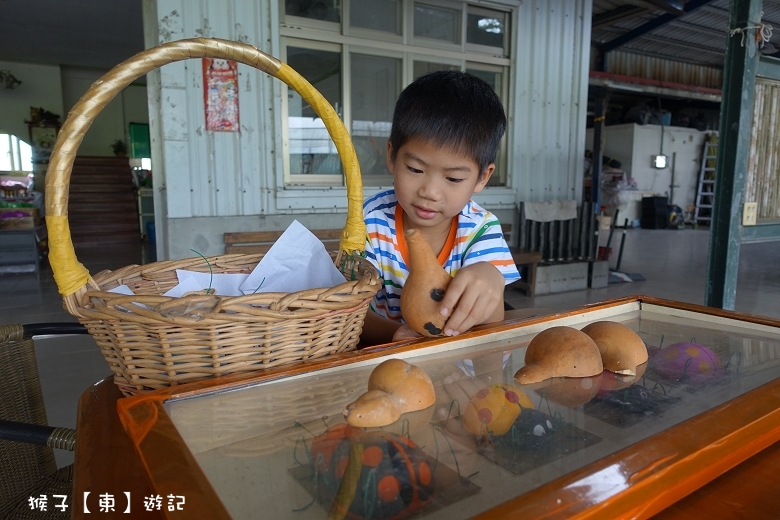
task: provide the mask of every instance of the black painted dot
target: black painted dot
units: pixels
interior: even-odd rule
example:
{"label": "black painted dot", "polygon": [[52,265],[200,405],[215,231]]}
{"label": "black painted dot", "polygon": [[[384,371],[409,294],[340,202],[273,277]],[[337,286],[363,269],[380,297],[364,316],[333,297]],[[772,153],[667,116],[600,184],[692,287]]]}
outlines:
{"label": "black painted dot", "polygon": [[433,335],[437,335],[441,334],[441,329],[437,327],[432,323],[431,322],[427,322],[424,326],[425,330],[429,332],[429,333]]}
{"label": "black painted dot", "polygon": [[431,290],[430,295],[431,299],[437,302],[441,302],[444,296],[445,292],[445,290],[441,288],[435,288]]}

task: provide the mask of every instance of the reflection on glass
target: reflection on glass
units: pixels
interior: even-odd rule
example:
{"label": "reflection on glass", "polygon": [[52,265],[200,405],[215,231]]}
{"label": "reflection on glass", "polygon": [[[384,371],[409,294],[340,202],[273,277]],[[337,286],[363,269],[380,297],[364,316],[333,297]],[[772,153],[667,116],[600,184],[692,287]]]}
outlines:
{"label": "reflection on glass", "polygon": [[401,4],[400,0],[361,0],[356,2],[352,2],[350,8],[350,23],[353,27],[357,27],[393,33],[400,34],[401,30],[400,20]]}
{"label": "reflection on glass", "polygon": [[417,79],[426,74],[438,71],[449,70],[460,70],[460,67],[454,65],[439,63],[419,61],[415,61],[413,65],[413,79]]}
{"label": "reflection on glass", "polygon": [[507,17],[506,13],[498,11],[491,11],[480,9],[478,14],[469,12],[467,18],[467,43],[503,48],[507,29],[506,21]]}
{"label": "reflection on glass", "polygon": [[340,22],[340,8],[341,2],[338,0],[285,0],[285,14],[293,16],[297,16],[317,20],[333,22]]}
{"label": "reflection on glass", "polygon": [[351,71],[352,91],[352,138],[363,175],[387,175],[386,160],[386,143],[389,138],[395,101],[400,92],[401,59],[353,54]]}
{"label": "reflection on glass", "polygon": [[450,42],[455,44],[460,43],[460,19],[459,12],[453,9],[449,9],[423,4],[416,3],[414,10],[414,36],[435,39]]}
{"label": "reflection on glass", "polygon": [[[288,88],[288,123],[290,166],[290,175],[307,174],[321,174],[330,175],[341,174],[342,170],[338,153],[322,121],[312,108],[297,92]],[[341,93],[341,53],[302,48],[287,47],[287,61],[290,66],[310,82],[337,110],[342,106]]]}

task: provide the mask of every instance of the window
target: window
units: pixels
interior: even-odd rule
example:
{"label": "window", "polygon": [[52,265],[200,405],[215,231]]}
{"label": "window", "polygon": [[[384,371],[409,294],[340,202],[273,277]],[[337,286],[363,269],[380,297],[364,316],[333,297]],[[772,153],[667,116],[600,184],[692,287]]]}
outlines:
{"label": "window", "polygon": [[[287,89],[287,133],[289,145],[289,173],[292,181],[298,180],[294,176],[305,175],[330,176],[331,178],[321,177],[315,181],[322,182],[339,182],[343,174],[337,150],[326,129],[322,120],[294,89]],[[303,47],[287,46],[286,62],[313,85],[343,118],[341,95],[342,90],[341,57],[340,52]]]}
{"label": "window", "polygon": [[351,2],[350,15],[350,25],[353,27],[381,31],[398,35],[401,34],[401,0],[361,0]]}
{"label": "window", "polygon": [[444,8],[432,5],[419,3],[415,3],[414,8],[414,36],[444,41],[456,44],[460,43],[460,12],[455,9]]}
{"label": "window", "polygon": [[475,49],[484,48],[485,51],[490,52],[489,48],[498,49],[504,54],[508,54],[507,50],[508,42],[508,13],[499,11],[469,6],[468,11],[466,29],[466,40],[470,47]]}
{"label": "window", "polygon": [[[511,12],[477,6],[462,1],[442,0],[405,1],[401,0],[280,0],[282,12],[282,59],[309,81],[332,105],[345,123],[354,144],[365,186],[389,186],[393,181],[386,168],[386,144],[389,137],[395,102],[403,87],[422,75],[439,70],[464,70],[485,80],[495,89],[507,109]],[[343,172],[337,152],[321,120],[297,93],[287,87],[283,102],[283,139],[286,149],[284,160],[284,178],[287,185],[344,185]],[[506,144],[502,148],[491,184],[506,184]]]}
{"label": "window", "polygon": [[32,149],[30,145],[13,135],[0,133],[0,171],[32,171]]}
{"label": "window", "polygon": [[389,138],[395,102],[401,90],[401,77],[402,59],[353,53],[351,57],[351,100],[352,122],[351,134],[364,180],[373,183],[380,183],[388,177],[386,165],[386,143]]}

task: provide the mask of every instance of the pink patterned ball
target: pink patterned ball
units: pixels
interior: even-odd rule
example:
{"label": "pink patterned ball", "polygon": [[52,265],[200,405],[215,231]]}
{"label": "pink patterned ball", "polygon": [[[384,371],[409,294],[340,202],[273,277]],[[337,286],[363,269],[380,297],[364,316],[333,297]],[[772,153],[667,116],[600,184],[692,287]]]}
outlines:
{"label": "pink patterned ball", "polygon": [[660,350],[655,353],[652,365],[657,373],[667,379],[685,383],[702,384],[716,381],[723,377],[723,368],[721,362],[711,350],[699,344],[688,342],[681,342],[669,346]]}

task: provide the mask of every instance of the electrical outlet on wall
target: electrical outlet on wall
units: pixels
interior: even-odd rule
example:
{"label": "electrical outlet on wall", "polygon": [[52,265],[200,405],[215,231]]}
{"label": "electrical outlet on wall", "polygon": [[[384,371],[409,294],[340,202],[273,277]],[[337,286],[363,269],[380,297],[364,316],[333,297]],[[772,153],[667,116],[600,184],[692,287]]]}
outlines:
{"label": "electrical outlet on wall", "polygon": [[757,202],[745,202],[743,206],[743,213],[742,226],[752,226],[757,224]]}

